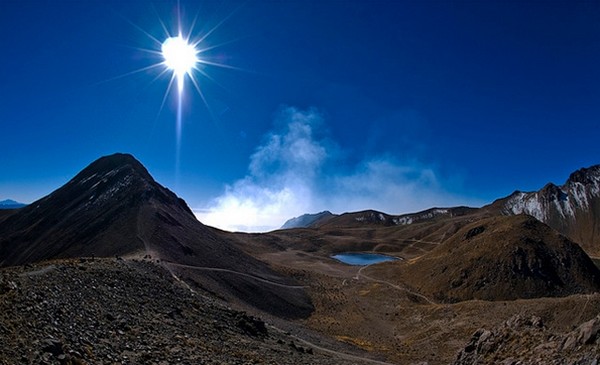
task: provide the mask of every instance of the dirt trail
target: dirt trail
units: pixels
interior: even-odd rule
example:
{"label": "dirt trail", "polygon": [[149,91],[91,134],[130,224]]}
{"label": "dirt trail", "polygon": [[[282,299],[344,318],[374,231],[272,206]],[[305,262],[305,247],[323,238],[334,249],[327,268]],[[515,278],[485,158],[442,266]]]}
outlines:
{"label": "dirt trail", "polygon": [[161,261],[167,265],[174,266],[196,270],[210,271],[217,272],[223,272],[230,273],[246,277],[268,284],[281,287],[293,289],[302,289],[307,288],[307,286],[297,285],[291,285],[279,283],[271,280],[245,273],[227,269],[210,267],[204,267],[181,264],[162,260],[164,261]]}
{"label": "dirt trail", "polygon": [[438,304],[427,297],[421,294],[404,287],[397,285],[387,281],[374,278],[363,273],[363,270],[369,267],[370,265],[361,267],[358,271],[354,279],[358,280],[362,277],[368,280],[375,282],[381,283],[389,286],[397,290],[400,290],[410,294],[418,297],[424,300],[430,304]]}
{"label": "dirt trail", "polygon": [[23,277],[27,276],[29,277],[42,275],[55,269],[56,267],[56,265],[51,264],[53,265],[49,265],[42,268],[34,271],[30,271],[22,273],[18,276]]}
{"label": "dirt trail", "polygon": [[[290,336],[299,342],[318,351],[326,353],[347,361],[357,361],[361,363],[367,363],[383,365],[396,365],[396,364],[388,362],[367,358],[338,351],[326,348],[309,341],[301,338],[296,335],[291,334]],[[272,325],[271,328],[280,332],[283,333],[286,331],[284,331]]]}

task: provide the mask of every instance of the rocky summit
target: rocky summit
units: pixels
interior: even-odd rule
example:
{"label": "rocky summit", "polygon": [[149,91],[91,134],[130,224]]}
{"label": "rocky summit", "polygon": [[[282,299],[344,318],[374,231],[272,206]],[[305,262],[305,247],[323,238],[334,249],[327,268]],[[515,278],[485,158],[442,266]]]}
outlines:
{"label": "rocky summit", "polygon": [[572,173],[564,184],[560,186],[548,182],[540,191],[526,192],[516,191],[508,197],[496,201],[490,207],[508,215],[525,213],[532,216],[554,228],[580,244],[590,254],[594,256],[600,256],[600,165],[595,165],[588,168],[582,168]]}

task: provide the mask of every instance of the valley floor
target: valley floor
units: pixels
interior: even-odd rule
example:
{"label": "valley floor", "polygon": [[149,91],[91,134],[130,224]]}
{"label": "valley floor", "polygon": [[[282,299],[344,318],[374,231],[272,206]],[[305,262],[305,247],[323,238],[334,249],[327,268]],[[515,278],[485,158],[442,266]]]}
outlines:
{"label": "valley floor", "polygon": [[344,265],[319,254],[290,251],[278,255],[279,269],[306,287],[313,300],[315,311],[308,319],[288,321],[250,310],[244,312],[193,290],[154,261],[134,259],[84,259],[52,261],[0,270],[0,364],[136,364],[425,364],[513,364],[565,363],[590,364],[598,360],[600,346],[600,294],[508,301],[468,301],[452,304],[438,303],[390,277],[387,264],[360,267]]}
{"label": "valley floor", "polygon": [[[486,301],[474,300],[451,304],[440,303],[417,292],[394,278],[388,270],[391,264],[379,264],[365,267],[344,265],[317,253],[310,254],[291,250],[263,256],[267,261],[276,262],[286,266],[280,268],[308,287],[316,309],[313,315],[303,323],[307,326],[336,339],[359,347],[372,353],[385,355],[389,362],[400,364],[447,364],[455,362],[462,364],[491,364],[514,360],[524,363],[580,363],[591,364],[600,349],[600,345],[593,341],[586,345],[582,343],[577,349],[563,349],[563,344],[581,324],[593,320],[600,312],[600,294],[576,295],[560,298],[547,298],[507,301]],[[467,347],[478,330],[502,332],[502,341],[497,340],[494,350],[471,358],[459,357],[459,352]],[[522,325],[534,321],[534,326]],[[600,337],[600,327],[595,329]]]}

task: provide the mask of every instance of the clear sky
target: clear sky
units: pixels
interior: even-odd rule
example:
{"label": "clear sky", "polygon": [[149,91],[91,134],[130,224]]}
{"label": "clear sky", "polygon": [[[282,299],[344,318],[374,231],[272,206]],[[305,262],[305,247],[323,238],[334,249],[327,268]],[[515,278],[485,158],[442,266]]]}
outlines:
{"label": "clear sky", "polygon": [[372,208],[395,214],[448,205],[482,205],[517,190],[537,190],[550,181],[560,184],[577,168],[600,163],[600,2],[556,1],[501,2],[487,1],[180,1],[181,28],[205,51],[198,55],[204,61],[227,66],[201,65],[195,75],[204,99],[189,81],[184,88],[181,139],[176,141],[177,88],[165,96],[171,75],[161,66],[143,69],[162,62],[159,43],[177,32],[177,1],[0,1],[0,139],[0,200],[11,198],[28,204],[59,187],[96,158],[116,152],[133,153],[159,182],[183,197],[205,223],[229,229],[261,230],[279,227],[288,217],[328,209],[336,213]]}

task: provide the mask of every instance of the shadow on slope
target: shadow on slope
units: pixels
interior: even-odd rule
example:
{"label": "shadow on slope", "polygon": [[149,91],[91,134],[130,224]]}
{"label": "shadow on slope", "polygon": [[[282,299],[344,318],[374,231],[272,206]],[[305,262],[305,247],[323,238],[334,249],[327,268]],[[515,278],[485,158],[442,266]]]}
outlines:
{"label": "shadow on slope", "polygon": [[549,227],[530,216],[520,215],[518,216],[494,217],[472,223],[464,227],[445,242],[430,252],[414,260],[396,265],[393,270],[396,277],[424,294],[443,302],[456,302],[474,299],[489,300],[510,300],[521,298],[558,297],[581,293],[592,293],[600,290],[600,271],[580,247]]}

